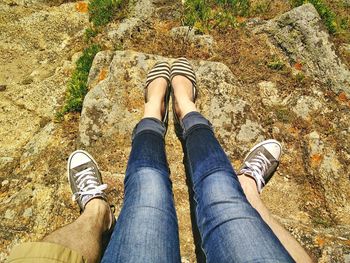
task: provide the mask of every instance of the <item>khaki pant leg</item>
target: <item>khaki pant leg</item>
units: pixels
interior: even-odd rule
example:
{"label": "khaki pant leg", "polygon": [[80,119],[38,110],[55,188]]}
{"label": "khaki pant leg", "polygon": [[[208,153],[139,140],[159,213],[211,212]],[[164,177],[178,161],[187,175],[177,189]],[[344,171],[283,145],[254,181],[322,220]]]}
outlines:
{"label": "khaki pant leg", "polygon": [[21,244],[13,248],[10,254],[7,262],[10,263],[88,263],[78,252],[57,244],[44,242],[30,242]]}

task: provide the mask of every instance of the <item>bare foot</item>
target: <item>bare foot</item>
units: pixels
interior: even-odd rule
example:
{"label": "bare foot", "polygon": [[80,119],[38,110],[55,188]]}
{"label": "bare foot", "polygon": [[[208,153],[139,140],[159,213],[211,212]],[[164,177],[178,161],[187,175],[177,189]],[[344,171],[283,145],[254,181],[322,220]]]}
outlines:
{"label": "bare foot", "polygon": [[164,97],[166,93],[167,83],[167,81],[163,78],[157,78],[150,83],[147,88],[147,97],[148,101],[145,103],[144,114],[143,118],[156,118],[162,121],[165,112]]}
{"label": "bare foot", "polygon": [[188,113],[194,111],[198,111],[196,108],[195,104],[193,101],[193,95],[192,82],[184,76],[178,75],[172,79],[172,84],[174,92],[175,102],[175,110],[177,115],[180,120]]}

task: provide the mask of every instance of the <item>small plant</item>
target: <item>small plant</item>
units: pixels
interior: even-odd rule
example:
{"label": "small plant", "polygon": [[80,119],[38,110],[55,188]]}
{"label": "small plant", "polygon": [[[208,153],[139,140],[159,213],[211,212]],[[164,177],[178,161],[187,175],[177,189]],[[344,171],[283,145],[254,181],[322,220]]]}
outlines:
{"label": "small plant", "polygon": [[341,18],[340,23],[340,28],[343,30],[348,30],[350,28],[349,23],[350,18],[349,20],[349,18]]}
{"label": "small plant", "polygon": [[235,27],[239,24],[236,18],[241,17],[248,16],[250,12],[250,0],[187,0],[184,5],[184,17],[183,21],[185,25],[198,28],[203,32],[217,27],[220,28],[225,28],[229,26]]}
{"label": "small plant", "polygon": [[84,34],[84,38],[86,42],[89,42],[91,39],[92,38],[96,36],[98,32],[97,31],[96,29],[90,28],[86,28]]}
{"label": "small plant", "polygon": [[219,12],[215,14],[214,18],[215,24],[214,26],[220,28],[226,28],[230,26],[236,27],[238,24],[235,17],[232,13],[228,12]]}
{"label": "small plant", "polygon": [[270,61],[267,65],[270,69],[277,70],[282,70],[285,66],[285,65],[282,61],[278,60],[272,60],[274,61]]}
{"label": "small plant", "polygon": [[216,3],[222,6],[227,10],[231,12],[233,13],[231,14],[242,16],[248,16],[250,11],[250,1],[248,0],[215,0]]}
{"label": "small plant", "polygon": [[305,75],[304,74],[299,72],[299,74],[298,72],[295,76],[295,80],[300,83],[303,83],[305,78]]}
{"label": "small plant", "polygon": [[[206,2],[205,0],[188,0],[190,1],[186,1],[184,6],[185,10],[184,24],[191,27],[195,26],[197,27],[201,27],[204,25],[208,26],[207,25],[211,15],[209,6]],[[197,24],[202,24],[200,25]]]}
{"label": "small plant", "polygon": [[259,14],[267,13],[270,10],[271,6],[271,1],[265,1],[267,0],[259,2],[257,4],[252,7],[252,11],[253,13],[258,15]]}
{"label": "small plant", "polygon": [[79,112],[81,111],[84,98],[88,91],[87,84],[88,77],[90,69],[92,65],[93,60],[96,54],[100,51],[100,47],[97,45],[92,45],[84,50],[83,53],[76,63],[76,68],[72,75],[72,76],[68,84],[65,104],[62,109],[57,116],[62,116],[68,112]]}
{"label": "small plant", "polygon": [[334,12],[321,0],[291,0],[292,5],[295,6],[299,6],[305,3],[309,3],[313,4],[315,8],[318,12],[322,19],[325,25],[330,33],[333,34],[337,32],[337,27],[336,16]]}
{"label": "small plant", "polygon": [[110,22],[114,17],[121,18],[125,16],[126,7],[128,4],[128,0],[90,0],[88,7],[89,17],[89,21],[93,23],[90,28],[85,29],[84,36],[85,41],[89,44],[89,47],[85,48],[82,55],[76,63],[76,67],[68,83],[66,94],[65,103],[60,111],[56,115],[57,121],[60,121],[67,112],[80,112],[82,108],[84,98],[88,91],[87,82],[89,73],[94,57],[101,49],[99,45],[92,43],[97,42],[93,39],[100,31],[102,26],[104,26]]}
{"label": "small plant", "polygon": [[89,3],[88,9],[89,13],[89,19],[93,24],[96,27],[105,25],[109,23],[118,9],[121,5],[122,4],[122,0],[91,0]]}

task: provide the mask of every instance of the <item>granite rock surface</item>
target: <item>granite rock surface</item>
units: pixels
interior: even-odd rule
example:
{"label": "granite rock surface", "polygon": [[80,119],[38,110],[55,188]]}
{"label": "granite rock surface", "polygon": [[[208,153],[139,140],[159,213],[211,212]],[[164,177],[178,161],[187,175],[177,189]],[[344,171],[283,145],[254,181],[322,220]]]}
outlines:
{"label": "granite rock surface", "polygon": [[277,46],[286,57],[293,68],[297,63],[296,69],[302,67],[308,75],[325,84],[338,93],[343,91],[350,96],[350,71],[339,58],[336,53],[333,43],[330,41],[330,37],[322,21],[320,16],[312,4],[305,4],[301,6],[270,20],[265,24],[256,28],[254,32],[267,34],[272,44]]}
{"label": "granite rock surface", "polygon": [[[191,61],[196,72],[199,90],[198,108],[213,124],[216,134],[237,169],[244,155],[255,143],[273,137],[281,141],[284,148],[284,154],[281,167],[263,193],[263,197],[270,209],[296,236],[305,246],[317,253],[319,258],[331,256],[341,259],[336,255],[350,253],[342,241],[349,239],[349,190],[348,173],[345,168],[349,161],[349,153],[345,146],[350,143],[347,134],[346,117],[331,103],[326,101],[324,92],[316,85],[307,96],[296,90],[287,95],[282,87],[272,83],[265,82],[249,87],[243,86],[225,65],[221,63],[205,61]],[[142,116],[143,86],[146,75],[156,61],[167,61],[171,63],[174,59],[129,51],[106,52],[97,55],[91,71],[89,82],[94,83],[85,100],[79,127],[80,141],[81,145],[98,156],[103,156],[102,161],[108,171],[112,171],[117,168],[117,173],[123,173],[130,149],[130,136],[133,128]],[[180,227],[189,228],[187,200],[182,199],[188,194],[185,185],[185,176],[181,161],[183,153],[171,126],[166,139],[168,154],[168,160],[172,174],[175,196],[178,213]],[[182,245],[191,237],[191,233],[180,231]],[[320,251],[315,242],[320,239],[328,239],[327,244]],[[327,115],[333,117],[334,122],[323,127],[322,123]],[[108,70],[104,79],[97,83],[96,79],[104,70]],[[110,156],[118,156],[118,165]],[[260,96],[254,96],[255,90],[260,91]],[[343,140],[343,146],[336,143],[339,139]],[[333,131],[324,129],[330,125]],[[188,251],[184,249],[184,255],[188,257]]]}
{"label": "granite rock surface", "polygon": [[[142,116],[144,82],[148,71],[158,59],[172,62],[173,58],[127,50],[119,51],[105,50],[96,55],[89,76],[89,92],[85,99],[81,115],[67,115],[62,123],[55,122],[55,113],[63,102],[66,84],[80,54],[84,29],[89,26],[84,2],[68,3],[27,0],[6,0],[0,4],[0,215],[0,262],[4,261],[13,246],[26,241],[36,241],[58,228],[71,222],[79,216],[78,208],[72,201],[65,168],[68,155],[77,148],[87,149],[99,163],[104,180],[108,185],[108,197],[116,206],[116,217],[122,207],[124,174],[130,150],[132,129]],[[349,179],[350,153],[350,108],[348,78],[349,71],[333,51],[332,44],[313,6],[305,5],[265,23],[257,23],[252,30],[266,35],[272,49],[278,51],[294,69],[294,62],[303,66],[294,73],[305,73],[311,81],[294,89],[286,88],[283,83],[264,79],[255,83],[244,83],[222,63],[203,60],[190,60],[197,74],[199,91],[198,108],[213,124],[216,136],[236,169],[240,166],[247,151],[256,143],[269,138],[280,140],[284,148],[280,168],[262,192],[262,199],[275,217],[309,250],[319,262],[348,262],[350,255],[350,183]],[[166,142],[167,155],[170,166],[179,225],[182,262],[196,262],[191,227],[188,193],[182,161],[182,149],[170,122]],[[162,19],[156,10],[167,14],[167,1],[137,1],[139,9],[150,8],[150,14],[131,14],[128,18],[137,20],[136,27],[130,27],[121,38],[126,38],[141,25],[145,30],[155,17]],[[119,29],[120,23],[108,29],[111,36]],[[167,21],[179,14],[168,14]]]}

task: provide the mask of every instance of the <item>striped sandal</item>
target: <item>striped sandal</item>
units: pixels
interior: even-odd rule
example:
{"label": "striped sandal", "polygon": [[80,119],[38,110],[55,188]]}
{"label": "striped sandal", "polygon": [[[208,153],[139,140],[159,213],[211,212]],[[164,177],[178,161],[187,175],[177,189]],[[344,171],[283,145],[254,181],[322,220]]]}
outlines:
{"label": "striped sandal", "polygon": [[[176,76],[180,75],[185,77],[192,82],[192,93],[193,95],[192,100],[194,103],[196,99],[198,94],[196,79],[196,76],[194,71],[191,65],[187,59],[185,58],[179,58],[172,64],[171,69],[170,82],[172,82],[173,78]],[[175,108],[175,100],[174,91],[172,91],[172,107],[174,119],[175,132],[177,136],[181,138],[183,133],[183,128],[182,128],[180,120],[176,113]]]}
{"label": "striped sandal", "polygon": [[146,83],[145,84],[144,93],[145,103],[149,102],[148,101],[148,89],[147,89],[150,83],[154,80],[158,78],[164,78],[167,82],[168,83],[164,99],[165,111],[164,115],[161,121],[162,121],[167,131],[168,123],[168,113],[169,113],[168,109],[170,97],[171,90],[170,86],[170,67],[168,63],[166,62],[157,62],[149,72],[147,75]]}

